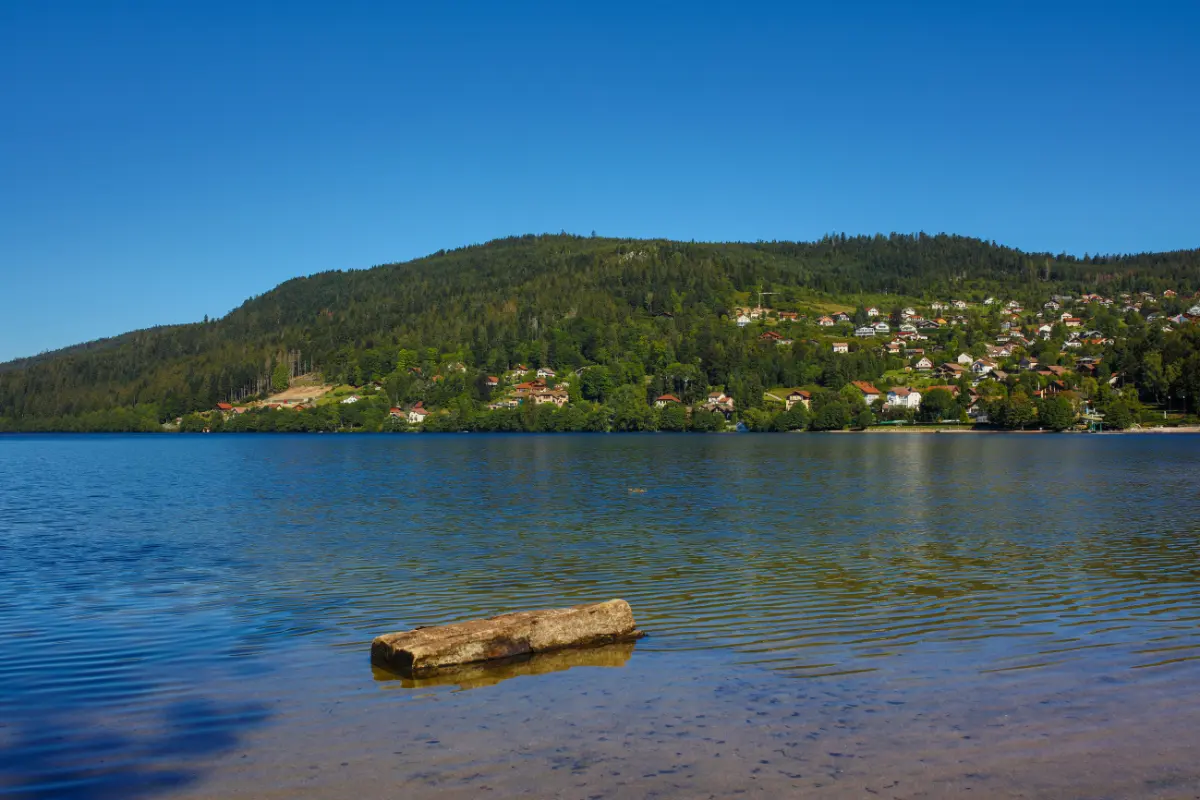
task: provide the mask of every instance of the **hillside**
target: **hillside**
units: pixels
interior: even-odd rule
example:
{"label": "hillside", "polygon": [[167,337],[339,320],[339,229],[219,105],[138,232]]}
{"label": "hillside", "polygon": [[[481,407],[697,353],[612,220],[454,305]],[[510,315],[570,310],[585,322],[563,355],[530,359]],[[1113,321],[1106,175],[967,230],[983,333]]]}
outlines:
{"label": "hillside", "polygon": [[[923,306],[939,298],[979,303],[990,295],[1024,305],[1030,324],[1051,295],[1175,294],[1162,310],[1178,313],[1200,285],[1200,251],[1079,258],[1028,253],[965,237],[920,234],[865,237],[832,236],[813,243],[708,244],[550,235],[511,238],[364,270],[328,272],[290,280],[218,320],[139,331],[0,366],[0,427],[8,429],[145,429],[225,401],[264,396],[272,384],[310,364],[331,384],[379,384],[388,404],[423,404],[468,416],[496,399],[486,377],[504,375],[516,364],[568,372],[592,365],[603,367],[604,390],[589,389],[579,402],[604,402],[622,387],[633,386],[649,400],[672,388],[689,402],[711,388],[721,388],[736,400],[739,412],[760,406],[766,388],[805,385],[837,389],[850,380],[875,380],[906,365],[894,352],[859,346],[835,360],[815,333],[785,347],[762,347],[763,320],[743,328],[735,324],[737,309],[757,306],[760,290],[772,312],[791,312],[811,322],[822,314],[880,305],[888,317],[905,305]],[[1150,349],[1179,364],[1172,391],[1186,392],[1188,348],[1161,341],[1161,330],[1129,356],[1129,336],[1114,337],[1106,358],[1131,378]],[[944,348],[979,346],[995,320],[981,318],[972,325],[949,326],[932,339]],[[1135,321],[1116,315],[1123,329]]]}

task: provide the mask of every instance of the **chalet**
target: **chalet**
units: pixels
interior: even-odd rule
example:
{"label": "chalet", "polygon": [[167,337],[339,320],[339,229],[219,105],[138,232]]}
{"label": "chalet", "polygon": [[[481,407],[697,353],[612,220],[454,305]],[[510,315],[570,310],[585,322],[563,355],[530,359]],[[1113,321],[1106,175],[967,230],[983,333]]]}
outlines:
{"label": "chalet", "polygon": [[1044,324],[1037,328],[1038,335],[1044,340],[1050,339],[1053,331],[1052,325]]}
{"label": "chalet", "polygon": [[980,358],[971,363],[970,370],[977,375],[985,375],[992,371],[996,368],[996,364],[990,360],[985,358]]}
{"label": "chalet", "polygon": [[1044,376],[1063,377],[1068,371],[1066,368],[1058,365],[1048,365],[1039,370],[1038,373]]}
{"label": "chalet", "polygon": [[1036,369],[1038,365],[1037,359],[1028,357],[1023,357],[1018,363],[1019,369],[1028,371]]}
{"label": "chalet", "polygon": [[915,409],[919,407],[921,398],[921,392],[904,387],[894,387],[888,391],[885,405],[889,408]]}
{"label": "chalet", "polygon": [[916,316],[916,312],[914,308],[911,307],[907,307],[902,310],[901,314],[902,318],[907,319],[911,318]]}
{"label": "chalet", "polygon": [[866,309],[866,313],[868,317],[872,318],[880,316],[880,310],[876,307],[873,306]]}
{"label": "chalet", "polygon": [[862,394],[863,398],[869,405],[883,400],[884,396],[878,389],[868,382],[864,381],[853,381],[852,385]]}
{"label": "chalet", "polygon": [[744,314],[740,314],[736,319],[736,323],[739,328],[743,328],[749,325],[751,321],[750,317]]}
{"label": "chalet", "polygon": [[216,410],[223,413],[231,412],[233,408],[232,404],[228,403],[220,402],[216,404]]}
{"label": "chalet", "polygon": [[551,403],[560,408],[569,401],[569,396],[567,392],[560,389],[537,391],[531,396],[535,405],[539,405]]}
{"label": "chalet", "polygon": [[856,329],[855,332],[855,336],[861,338],[868,338],[876,336],[876,329],[871,326],[864,326]]}
{"label": "chalet", "polygon": [[928,371],[933,369],[933,362],[927,357],[922,357],[913,365],[916,370],[923,371]]}
{"label": "chalet", "polygon": [[899,340],[894,340],[886,345],[887,352],[894,355],[900,353],[904,346],[903,342]]}
{"label": "chalet", "polygon": [[538,380],[517,384],[513,389],[513,393],[519,396],[528,396],[532,394],[546,389],[546,385],[544,381]]}
{"label": "chalet", "polygon": [[836,314],[835,313],[834,318],[835,322],[842,323],[851,322],[851,317],[843,312],[840,312]]}
{"label": "chalet", "polygon": [[832,351],[835,353],[848,353],[848,342],[833,342],[832,345]]}
{"label": "chalet", "polygon": [[707,399],[710,404],[721,405],[728,405],[731,409],[734,405],[734,401],[733,398],[720,391],[710,392]]}
{"label": "chalet", "polygon": [[1062,321],[1068,327],[1081,327],[1083,323],[1083,320],[1077,317],[1069,316]]}
{"label": "chalet", "polygon": [[422,402],[418,402],[417,405],[410,409],[407,415],[407,420],[409,424],[422,424],[430,412],[424,408]]}
{"label": "chalet", "polygon": [[1055,301],[1052,300],[1047,302],[1043,305],[1044,309],[1053,311],[1057,311],[1061,309],[1061,305]]}
{"label": "chalet", "polygon": [[811,393],[804,390],[794,390],[786,396],[786,407],[789,411],[798,403],[802,404],[806,408],[810,408],[811,402]]}
{"label": "chalet", "polygon": [[951,379],[957,379],[965,375],[966,369],[963,365],[951,362],[945,362],[938,369],[939,374]]}
{"label": "chalet", "polygon": [[663,394],[656,398],[654,403],[657,408],[662,408],[671,404],[681,404],[681,400],[673,394]]}
{"label": "chalet", "polygon": [[798,317],[798,312],[789,312],[785,311],[778,314],[780,322],[788,322],[788,323],[797,321]]}
{"label": "chalet", "polygon": [[899,326],[899,331],[904,332],[914,333],[918,330],[916,326],[910,323],[904,323]]}
{"label": "chalet", "polygon": [[881,321],[875,323],[873,327],[877,333],[886,333],[890,332],[890,327],[887,322]]}
{"label": "chalet", "polygon": [[781,335],[773,331],[766,331],[758,337],[760,341],[777,342],[783,339]]}
{"label": "chalet", "polygon": [[500,385],[500,381],[498,377],[494,376],[488,376],[486,380],[486,386],[490,389],[496,388]]}
{"label": "chalet", "polygon": [[389,411],[389,417],[393,419],[400,419],[406,417],[405,413],[402,408],[396,407],[392,407]]}
{"label": "chalet", "polygon": [[828,316],[821,316],[818,320],[818,325],[822,327],[830,327],[835,325],[835,322],[833,318]]}
{"label": "chalet", "polygon": [[968,366],[974,361],[974,357],[969,354],[964,352],[965,353],[960,353],[956,360],[957,363],[964,366]]}
{"label": "chalet", "polygon": [[953,308],[957,310],[964,310],[968,308],[968,304],[964,301],[960,300],[955,300],[952,304]]}

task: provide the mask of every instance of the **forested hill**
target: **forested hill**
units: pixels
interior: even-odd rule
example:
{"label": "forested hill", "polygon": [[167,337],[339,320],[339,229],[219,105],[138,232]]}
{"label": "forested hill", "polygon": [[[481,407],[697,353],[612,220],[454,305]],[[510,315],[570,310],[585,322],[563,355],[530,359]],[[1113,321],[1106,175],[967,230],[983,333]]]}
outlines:
{"label": "forested hill", "polygon": [[709,385],[785,383],[790,377],[755,356],[754,344],[728,318],[735,306],[755,304],[761,290],[775,309],[821,314],[830,309],[954,297],[977,301],[990,294],[1039,304],[1050,293],[1192,292],[1200,287],[1200,251],[1081,258],[1028,253],[967,237],[919,234],[864,237],[831,236],[812,243],[775,242],[712,244],[552,235],[515,237],[364,270],[328,272],[290,280],[218,320],[150,329],[0,365],[0,417],[11,428],[23,421],[66,418],[115,408],[138,409],[142,418],[171,419],[191,411],[204,410],[268,376],[286,353],[297,351],[332,383],[380,382],[396,372],[400,353],[415,353],[418,370],[452,362],[466,364],[472,376],[502,373],[518,362],[567,370],[591,364],[612,365],[629,381],[653,375],[669,363],[697,364]]}

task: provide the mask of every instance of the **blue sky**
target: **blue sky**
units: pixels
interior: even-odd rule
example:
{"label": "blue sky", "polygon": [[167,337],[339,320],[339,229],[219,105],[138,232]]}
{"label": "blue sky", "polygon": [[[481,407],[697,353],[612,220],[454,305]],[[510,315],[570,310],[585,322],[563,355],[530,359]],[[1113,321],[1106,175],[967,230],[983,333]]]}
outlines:
{"label": "blue sky", "polygon": [[163,3],[0,3],[0,233],[0,360],[151,325],[218,316],[289,277],[333,268],[360,268],[511,234],[552,231],[706,240],[811,239],[828,232],[945,231],[979,236],[1030,250],[1122,252],[1200,247],[1200,6],[1193,4],[926,3],[918,12],[889,3],[737,4],[604,4],[587,11],[567,4]]}

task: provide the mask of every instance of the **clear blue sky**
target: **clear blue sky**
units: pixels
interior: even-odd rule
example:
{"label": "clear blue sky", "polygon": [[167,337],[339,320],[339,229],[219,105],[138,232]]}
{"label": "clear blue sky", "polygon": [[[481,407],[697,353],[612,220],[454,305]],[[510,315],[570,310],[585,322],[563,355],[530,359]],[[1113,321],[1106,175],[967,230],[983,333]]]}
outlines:
{"label": "clear blue sky", "polygon": [[1200,6],[1194,3],[989,4],[956,2],[915,11],[879,4],[598,4],[589,12],[564,3],[162,3],[104,2],[0,2],[0,360],[150,325],[218,316],[289,277],[334,268],[359,268],[507,235],[551,231],[689,239],[811,239],[828,232],[944,231],[975,235],[1034,251],[1120,252],[1200,247]]}

